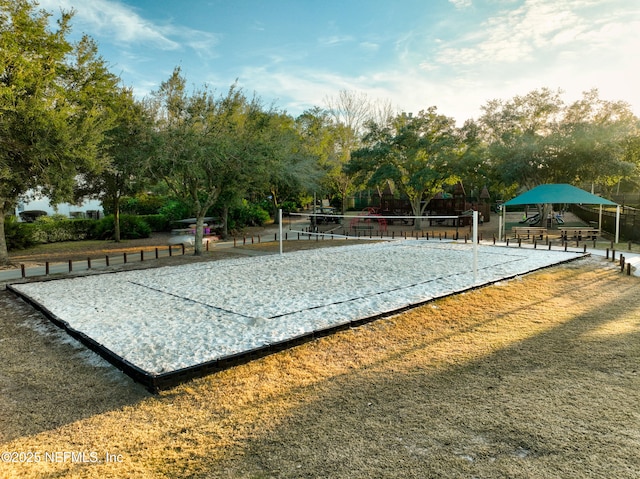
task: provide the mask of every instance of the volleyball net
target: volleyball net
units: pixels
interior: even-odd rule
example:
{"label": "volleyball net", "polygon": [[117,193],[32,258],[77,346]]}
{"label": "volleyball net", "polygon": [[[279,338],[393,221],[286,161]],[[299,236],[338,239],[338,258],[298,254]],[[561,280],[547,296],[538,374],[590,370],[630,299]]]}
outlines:
{"label": "volleyball net", "polygon": [[350,238],[386,240],[395,239],[420,238],[431,239],[449,239],[472,238],[474,216],[472,213],[463,215],[386,215],[377,213],[373,211],[365,211],[345,215],[334,213],[319,212],[313,213],[289,213],[287,219],[283,218],[280,222],[282,229],[281,233],[296,233],[307,237],[332,238]]}
{"label": "volleyball net", "polygon": [[394,240],[413,238],[418,239],[441,239],[444,232],[444,239],[459,240],[462,234],[466,240],[470,237],[473,244],[473,263],[474,281],[477,275],[478,253],[478,232],[479,216],[477,211],[471,211],[467,214],[439,216],[429,215],[418,216],[412,215],[386,215],[378,213],[374,208],[363,211],[345,215],[324,211],[318,211],[307,213],[288,213],[289,221],[284,224],[283,212],[279,209],[279,232],[280,254],[283,254],[283,239],[289,234],[306,235],[310,240],[313,236],[316,240],[327,239]]}

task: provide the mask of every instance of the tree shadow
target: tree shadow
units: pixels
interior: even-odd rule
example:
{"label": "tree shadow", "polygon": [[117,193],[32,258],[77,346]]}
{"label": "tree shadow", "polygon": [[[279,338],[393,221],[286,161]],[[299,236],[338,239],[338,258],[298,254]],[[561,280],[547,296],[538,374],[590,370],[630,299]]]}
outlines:
{"label": "tree shadow", "polygon": [[[614,297],[590,301],[591,307],[550,328],[544,328],[530,336],[500,345],[485,321],[471,321],[467,327],[447,332],[437,338],[390,351],[377,360],[314,385],[309,401],[288,412],[277,426],[245,442],[240,462],[223,461],[220,469],[234,472],[251,471],[248,477],[390,477],[639,477],[640,460],[635,452],[640,445],[637,406],[640,396],[640,301],[635,280],[622,279]],[[497,328],[518,327],[508,317],[532,309],[532,303],[525,300],[492,320]],[[582,288],[574,282],[560,291],[579,302]],[[475,351],[487,350],[470,358],[455,348],[475,341]],[[447,348],[438,364],[427,362],[439,348]],[[532,313],[529,322],[546,320]],[[224,477],[211,472],[207,477]],[[428,319],[428,306],[422,311]],[[546,314],[555,314],[551,306]]]}
{"label": "tree shadow", "polygon": [[79,420],[136,403],[150,394],[146,390],[67,335],[28,305],[7,291],[0,291],[0,375],[0,442],[7,442],[22,436],[38,434]]}

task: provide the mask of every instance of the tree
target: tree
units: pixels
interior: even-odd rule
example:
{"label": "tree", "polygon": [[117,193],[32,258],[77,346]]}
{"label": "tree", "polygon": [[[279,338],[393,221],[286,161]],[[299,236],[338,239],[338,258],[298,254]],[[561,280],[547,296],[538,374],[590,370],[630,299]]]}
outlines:
{"label": "tree", "polygon": [[319,165],[319,159],[310,144],[307,143],[307,139],[297,127],[296,121],[291,117],[282,113],[270,112],[268,115],[269,121],[263,131],[263,136],[265,156],[264,163],[266,167],[265,176],[273,208],[273,215],[277,222],[276,212],[283,201],[296,200],[304,194],[309,194],[316,190],[319,186],[323,173]]}
{"label": "tree", "polygon": [[[455,163],[461,152],[460,138],[456,131],[454,119],[438,114],[434,106],[425,111],[421,111],[418,115],[398,115],[393,121],[391,126],[381,126],[373,122],[369,123],[367,133],[364,138],[366,146],[353,152],[347,171],[365,179],[369,186],[378,186],[387,181],[390,181],[409,199],[414,216],[422,216],[429,201],[447,184],[455,184],[458,180]],[[420,221],[415,221],[415,228],[421,228]]]}
{"label": "tree", "polygon": [[550,136],[556,131],[564,105],[559,93],[547,89],[533,91],[524,96],[517,96],[510,101],[492,100],[483,107],[483,114],[479,120],[487,136],[489,154],[491,165],[498,174],[505,185],[518,184],[530,188],[546,182],[550,176],[550,167],[549,158],[555,153]]}
{"label": "tree", "polygon": [[631,139],[638,134],[638,119],[632,114],[628,105],[623,102],[608,102],[600,99],[596,90],[584,93],[581,99],[568,106],[562,101],[561,92],[554,92],[546,88],[533,91],[524,96],[517,96],[510,101],[492,100],[486,105],[480,123],[485,131],[488,148],[490,165],[497,173],[504,184],[530,189],[540,184],[562,182],[580,184],[610,186],[633,173],[636,167],[629,155]]}
{"label": "tree", "polygon": [[120,242],[120,203],[122,198],[139,192],[148,180],[141,165],[145,164],[148,154],[148,145],[150,133],[150,119],[148,113],[143,104],[135,100],[130,89],[123,88],[116,97],[113,108],[116,117],[114,126],[106,134],[101,150],[104,156],[109,159],[109,164],[105,169],[99,172],[88,172],[82,175],[76,189],[76,196],[80,198],[90,196],[100,198],[104,204],[109,204],[113,212],[115,229],[114,238],[116,242]]}
{"label": "tree", "polygon": [[486,159],[486,154],[487,146],[484,140],[481,128],[474,120],[467,120],[462,127],[458,129],[458,133],[461,146],[461,151],[456,173],[460,177],[463,184],[471,186],[471,191],[476,191],[476,197],[479,197],[482,188],[489,185],[491,181],[491,174],[490,167]]}
{"label": "tree", "polygon": [[366,94],[353,91],[341,90],[336,98],[327,97],[325,101],[327,108],[326,112],[333,122],[332,129],[332,134],[334,145],[334,151],[332,155],[325,157],[323,165],[327,171],[327,181],[330,189],[339,194],[342,202],[342,213],[346,212],[346,199],[349,193],[353,191],[354,187],[351,176],[345,172],[344,166],[350,162],[352,152],[361,146],[360,140],[366,123],[372,121],[380,125],[387,125],[392,117],[392,108],[388,103],[374,102],[369,99]]}
{"label": "tree", "polygon": [[165,182],[177,197],[189,202],[196,218],[195,255],[202,255],[203,223],[208,210],[221,198],[230,201],[246,188],[252,178],[261,175],[259,142],[254,141],[263,122],[262,107],[256,99],[249,101],[234,84],[224,96],[216,97],[206,89],[194,91],[190,96],[186,91],[186,81],[181,75],[180,68],[176,68],[169,80],[162,83],[159,90],[154,93],[154,106],[157,129],[153,149],[151,172],[155,177]]}
{"label": "tree", "polygon": [[110,108],[111,94],[117,87],[118,79],[108,71],[102,59],[98,57],[96,44],[85,35],[75,46],[67,40],[72,13],[63,12],[57,23],[57,30],[51,31],[49,27],[50,13],[36,10],[35,4],[27,0],[0,0],[0,265],[9,262],[4,229],[5,216],[11,213],[20,197],[30,190],[38,189],[56,202],[71,199],[76,176],[79,172],[98,170],[106,164],[98,149],[105,133],[111,126],[112,113]]}
{"label": "tree", "polygon": [[628,104],[620,101],[614,102],[601,100],[596,89],[584,93],[582,98],[567,107],[554,139],[557,152],[552,170],[555,174],[554,181],[581,184],[597,184],[607,189],[615,185],[622,179],[629,178],[637,171],[638,165],[628,154],[630,144],[638,135],[638,118],[633,115]]}

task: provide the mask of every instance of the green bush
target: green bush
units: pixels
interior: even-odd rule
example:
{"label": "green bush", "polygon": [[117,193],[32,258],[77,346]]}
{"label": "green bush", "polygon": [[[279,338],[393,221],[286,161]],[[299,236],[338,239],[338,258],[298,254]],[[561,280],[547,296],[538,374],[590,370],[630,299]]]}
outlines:
{"label": "green bush", "polygon": [[16,250],[25,249],[35,245],[36,243],[33,236],[34,225],[32,224],[18,222],[14,216],[5,217],[4,229],[5,227],[5,235],[8,250]]}
{"label": "green bush", "polygon": [[[120,239],[131,239],[148,238],[151,234],[151,228],[147,222],[141,217],[133,215],[120,215]],[[93,237],[100,239],[115,239],[115,221],[113,215],[109,215],[96,222],[93,232]]]}
{"label": "green bush", "polygon": [[169,223],[178,220],[187,218],[191,216],[191,210],[189,206],[177,200],[168,200],[164,206],[159,209],[158,213],[166,218]]}
{"label": "green bush", "polygon": [[141,215],[140,218],[144,220],[150,227],[153,232],[162,232],[171,230],[171,223],[164,215],[160,214],[155,214],[153,215]]}
{"label": "green bush", "polygon": [[282,209],[284,213],[296,212],[299,210],[299,206],[297,202],[293,201],[285,201],[280,204],[280,209]]}
{"label": "green bush", "polygon": [[263,226],[270,218],[270,214],[260,206],[255,204],[252,204],[245,200],[243,200],[241,206],[235,207],[230,212],[230,226],[232,223],[235,227],[240,228],[247,226]]}
{"label": "green bush", "polygon": [[32,230],[32,238],[37,243],[51,243],[65,241],[75,241],[87,239],[91,236],[95,221],[90,219],[69,219],[62,215],[54,215],[50,216],[41,216],[35,222],[31,224]]}

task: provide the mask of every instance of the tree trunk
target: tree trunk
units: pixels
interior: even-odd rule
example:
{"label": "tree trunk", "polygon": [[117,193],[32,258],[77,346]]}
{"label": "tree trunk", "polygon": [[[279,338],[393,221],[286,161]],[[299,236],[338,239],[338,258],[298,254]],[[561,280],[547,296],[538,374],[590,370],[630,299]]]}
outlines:
{"label": "tree trunk", "polygon": [[410,200],[411,205],[412,209],[413,215],[417,217],[414,221],[414,230],[420,230],[422,226],[421,223],[422,219],[417,216],[421,216],[422,212],[421,203],[421,196]]}
{"label": "tree trunk", "polygon": [[204,219],[206,212],[206,210],[202,212],[198,212],[196,219],[195,244],[194,242],[194,256],[201,256],[203,253],[203,246],[204,230],[203,232],[204,224]]}
{"label": "tree trunk", "polygon": [[272,197],[272,205],[273,209],[272,211],[274,220],[274,224],[279,224],[278,206],[278,202],[277,197],[274,191],[273,190],[271,191]]}
{"label": "tree trunk", "polygon": [[222,211],[222,235],[223,239],[227,238],[229,233],[228,230],[228,218],[229,210],[228,206],[224,205]]}
{"label": "tree trunk", "polygon": [[114,198],[113,202],[114,214],[114,239],[118,244],[121,240],[120,218],[119,203],[119,198]]}
{"label": "tree trunk", "polygon": [[5,209],[3,205],[0,205],[0,265],[5,265],[9,264],[9,259],[8,252],[7,243],[5,235],[5,226],[4,228],[5,220]]}

